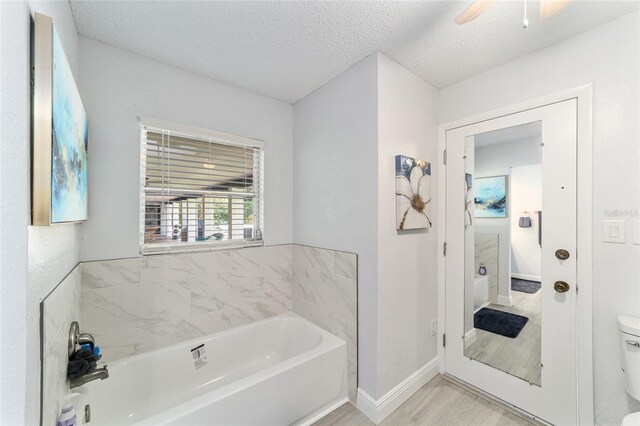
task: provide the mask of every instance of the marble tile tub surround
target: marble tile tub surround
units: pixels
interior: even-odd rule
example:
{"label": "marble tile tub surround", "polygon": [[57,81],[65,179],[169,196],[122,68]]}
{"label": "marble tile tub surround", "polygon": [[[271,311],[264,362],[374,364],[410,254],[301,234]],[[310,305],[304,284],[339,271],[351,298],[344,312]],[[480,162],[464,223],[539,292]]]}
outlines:
{"label": "marble tile tub surround", "polygon": [[311,321],[346,341],[348,356],[348,375],[349,397],[352,402],[356,402],[357,382],[357,254],[298,245],[293,245],[293,312]]}
{"label": "marble tile tub surround", "polygon": [[475,274],[479,274],[480,263],[484,263],[489,277],[489,300],[493,303],[497,303],[499,272],[499,261],[498,257],[499,251],[499,235],[494,233],[475,233]]}
{"label": "marble tile tub surround", "polygon": [[41,303],[41,340],[42,362],[42,390],[41,424],[46,425],[55,425],[60,411],[63,398],[70,390],[66,377],[68,358],[67,349],[69,328],[72,321],[81,321],[81,268],[79,264],[64,279]]}
{"label": "marble tile tub surround", "polygon": [[103,361],[107,362],[166,346],[293,310],[292,297],[292,245],[272,246],[171,255],[161,255],[82,263],[82,328],[95,336],[103,351]]}
{"label": "marble tile tub surround", "polygon": [[103,361],[107,362],[188,340],[289,311],[304,317],[347,341],[349,386],[350,398],[355,401],[357,386],[357,258],[356,254],[297,245],[280,245],[263,247],[173,255],[164,255],[82,263],[82,327],[95,336],[103,351]]}

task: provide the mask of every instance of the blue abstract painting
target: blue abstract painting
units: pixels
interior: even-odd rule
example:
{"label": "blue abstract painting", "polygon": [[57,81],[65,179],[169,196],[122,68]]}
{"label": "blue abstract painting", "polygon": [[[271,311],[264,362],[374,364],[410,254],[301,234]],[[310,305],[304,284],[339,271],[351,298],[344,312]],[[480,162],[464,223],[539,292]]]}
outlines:
{"label": "blue abstract painting", "polygon": [[87,117],[68,62],[65,55],[60,39],[54,29],[53,35],[52,116],[51,197],[51,223],[69,222],[87,220]]}
{"label": "blue abstract painting", "polygon": [[477,218],[503,218],[507,217],[506,177],[507,176],[495,176],[497,177],[478,178],[474,179],[474,205],[475,203],[474,216]]}

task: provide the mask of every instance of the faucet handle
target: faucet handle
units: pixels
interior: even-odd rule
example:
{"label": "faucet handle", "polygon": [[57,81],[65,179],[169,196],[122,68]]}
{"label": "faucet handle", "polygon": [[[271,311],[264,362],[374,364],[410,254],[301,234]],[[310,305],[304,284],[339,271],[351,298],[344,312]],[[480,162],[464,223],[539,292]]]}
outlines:
{"label": "faucet handle", "polygon": [[80,349],[79,341],[80,331],[79,325],[77,321],[73,321],[70,326],[68,340],[68,358],[71,359],[74,353]]}
{"label": "faucet handle", "polygon": [[95,347],[95,340],[93,336],[88,333],[80,333],[80,329],[79,325],[77,321],[73,321],[70,326],[69,334],[68,339],[68,358],[71,359],[75,353],[81,349],[81,345],[89,344],[92,351]]}

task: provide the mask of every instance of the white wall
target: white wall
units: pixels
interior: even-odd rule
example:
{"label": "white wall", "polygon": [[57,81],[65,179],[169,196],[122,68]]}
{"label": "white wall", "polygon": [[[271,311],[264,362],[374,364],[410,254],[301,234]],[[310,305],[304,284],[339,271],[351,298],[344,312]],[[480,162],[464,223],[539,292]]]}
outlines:
{"label": "white wall", "polygon": [[[511,275],[524,279],[530,279],[540,281],[542,264],[541,255],[541,248],[538,241],[539,221],[536,212],[542,209],[542,173],[540,165],[512,167],[510,175],[511,247]],[[519,227],[519,219],[526,210],[531,218],[531,227],[523,228]]]}
{"label": "white wall", "polygon": [[0,40],[0,113],[0,284],[0,393],[1,397],[0,424],[21,424],[25,422],[26,410],[27,337],[24,331],[27,326],[27,256],[28,248],[26,230],[29,219],[29,131],[29,12],[26,4],[15,2],[0,2],[0,23],[3,35]]}
{"label": "white wall", "polygon": [[483,177],[501,175],[509,175],[511,167],[537,164],[541,163],[542,153],[540,145],[541,141],[540,137],[536,138],[524,139],[476,148],[475,158],[476,176]]}
{"label": "white wall", "polygon": [[[395,228],[395,154],[404,154],[431,161],[436,161],[436,120],[437,90],[379,52],[368,57],[294,105],[294,241],[299,244],[349,251],[358,254],[358,344],[359,348],[358,387],[377,400],[437,355],[436,337],[430,335],[431,320],[437,317],[435,264],[437,240],[434,232],[423,230],[397,232]],[[435,189],[437,176],[433,176],[432,185]],[[432,216],[436,211],[436,205],[432,205]]]}
{"label": "white wall", "polygon": [[[375,398],[379,398],[437,356],[437,336],[431,336],[431,320],[437,319],[437,282],[436,278],[437,238],[435,229],[426,230],[396,231],[395,176],[395,155],[403,154],[435,163],[437,158],[437,90],[399,64],[384,55],[378,54],[378,282],[378,333],[377,382]],[[431,192],[435,197],[438,177],[433,172],[436,168],[434,163],[432,169]],[[431,219],[434,223],[438,200],[433,197],[431,203]]]}
{"label": "white wall", "polygon": [[[28,348],[39,348],[40,341],[39,330],[40,312],[39,303],[79,262],[80,224],[62,224],[46,227],[28,227],[28,263],[29,277],[27,324]],[[29,1],[31,12],[38,12],[51,17],[64,49],[77,85],[79,76],[78,63],[78,36],[68,2],[50,1]],[[32,391],[40,387],[40,359],[35,350],[29,350],[27,357],[28,362],[27,375],[27,424],[36,419],[40,409],[39,393]]]}
{"label": "white wall", "polygon": [[257,139],[265,140],[265,202],[264,235],[265,244],[272,245],[292,242],[292,199],[293,177],[292,150],[293,109],[291,105],[229,86],[184,70],[133,54],[84,37],[80,37],[79,61],[81,74],[80,91],[89,119],[89,214],[89,220],[83,227],[81,250],[82,260],[94,260],[137,256],[139,251],[139,202],[140,144],[137,117],[142,115]]}
{"label": "white wall", "polygon": [[615,315],[619,313],[640,316],[640,287],[637,280],[640,275],[640,245],[619,245],[602,243],[602,220],[609,215],[633,219],[638,219],[640,188],[639,106],[639,24],[640,12],[634,12],[591,30],[441,90],[439,104],[439,121],[443,123],[593,82],[594,103],[593,118],[593,184],[594,220],[593,267],[594,357],[596,420],[600,424],[619,424],[626,413],[640,410],[640,403],[632,400],[624,391],[622,373],[619,366]]}
{"label": "white wall", "polygon": [[39,321],[39,303],[66,275],[78,262],[79,225],[60,225],[48,227],[30,227],[30,180],[29,176],[30,160],[29,154],[30,132],[30,32],[30,13],[39,12],[51,17],[59,35],[74,76],[78,77],[77,53],[78,39],[68,2],[43,2],[32,1],[2,3],[2,33],[12,35],[2,39],[2,118],[3,122],[2,147],[2,204],[11,209],[3,209],[0,218],[2,225],[2,240],[9,250],[2,250],[2,308],[3,364],[11,371],[2,370],[3,405],[2,424],[33,424],[39,421],[40,390]]}
{"label": "white wall", "polygon": [[358,253],[358,344],[359,358],[358,385],[374,396],[376,390],[378,283],[378,254],[377,250],[378,202],[377,173],[378,174],[377,54],[372,54],[298,102],[294,106],[294,243]]}
{"label": "white wall", "polygon": [[[424,275],[422,259],[436,259],[434,234],[419,232],[399,235],[392,232],[394,211],[389,197],[387,158],[399,148],[413,150],[407,153],[435,160],[435,149],[423,135],[431,134],[434,90],[380,55],[372,55],[297,103],[295,107],[241,90],[81,37],[80,49],[67,2],[1,2],[0,15],[4,36],[0,43],[2,74],[0,169],[0,234],[2,362],[2,423],[37,423],[39,409],[38,302],[78,261],[78,224],[29,229],[27,238],[29,182],[29,8],[53,16],[90,119],[89,222],[82,226],[82,258],[91,259],[136,256],[138,249],[138,225],[139,145],[136,115],[147,115],[265,140],[267,144],[265,241],[269,244],[292,242],[292,219],[295,242],[359,253],[360,386],[374,397],[381,396],[430,358],[436,342],[426,332],[437,294]],[[439,122],[445,122],[588,83],[594,83],[594,328],[596,413],[599,424],[618,424],[625,413],[640,408],[624,391],[617,359],[616,313],[640,316],[640,246],[603,244],[601,220],[608,216],[638,219],[640,191],[639,106],[639,11],[442,90],[439,97]],[[425,250],[410,263],[381,245]],[[408,358],[401,348],[417,355]]]}

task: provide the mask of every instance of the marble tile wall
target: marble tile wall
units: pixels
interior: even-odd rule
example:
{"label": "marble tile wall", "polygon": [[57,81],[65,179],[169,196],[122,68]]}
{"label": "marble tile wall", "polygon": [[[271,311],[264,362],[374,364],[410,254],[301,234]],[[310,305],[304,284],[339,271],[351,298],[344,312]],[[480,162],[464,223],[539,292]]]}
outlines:
{"label": "marble tile wall", "polygon": [[484,263],[486,268],[489,279],[489,301],[493,303],[497,303],[499,272],[499,235],[494,233],[475,233],[475,272],[477,276],[480,267],[480,263]]}
{"label": "marble tile wall", "polygon": [[357,254],[297,245],[293,245],[293,311],[341,338],[347,342],[348,362],[348,376],[349,396],[352,402],[356,402],[357,382]]}
{"label": "marble tile wall", "polygon": [[203,253],[153,256],[81,263],[65,279],[42,303],[42,327],[43,381],[42,418],[45,425],[55,424],[63,396],[70,392],[66,378],[68,329],[72,320],[79,321],[82,332],[92,333],[103,350],[103,362],[109,362],[290,311],[308,319],[347,341],[349,394],[354,403],[357,389],[357,258],[355,254],[295,245],[282,245]]}
{"label": "marble tile wall", "polygon": [[290,311],[293,307],[292,296],[292,245],[283,245],[186,254],[162,255],[83,263],[81,276],[82,330],[93,334],[103,351],[103,361],[107,362],[163,347]]}
{"label": "marble tile wall", "polygon": [[80,322],[81,308],[81,269],[79,264],[68,275],[41,303],[42,376],[43,380],[42,393],[42,425],[55,425],[59,414],[64,396],[70,392],[69,386],[66,377],[68,358],[68,335],[71,322],[75,320]]}

